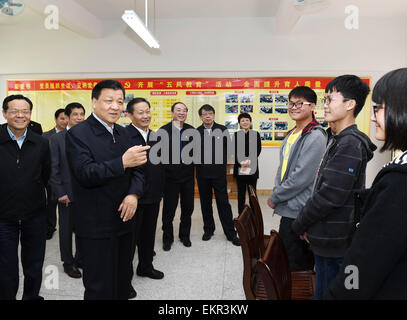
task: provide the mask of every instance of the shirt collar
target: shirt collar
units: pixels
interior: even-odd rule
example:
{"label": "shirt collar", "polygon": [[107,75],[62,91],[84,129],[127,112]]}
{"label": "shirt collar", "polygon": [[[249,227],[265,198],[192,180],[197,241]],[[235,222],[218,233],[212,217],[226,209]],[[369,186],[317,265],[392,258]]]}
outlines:
{"label": "shirt collar", "polygon": [[146,140],[147,140],[148,132],[149,134],[149,129],[146,130],[148,131],[144,131],[144,130],[139,128],[135,125],[132,123],[132,126],[136,128],[145,139]]}
{"label": "shirt collar", "polygon": [[[10,129],[8,125],[7,126],[7,130],[9,134],[11,139],[14,140],[16,140],[16,137]],[[23,136],[18,139],[19,140],[23,139],[23,141],[26,137],[27,133],[27,127],[23,135]]]}
{"label": "shirt collar", "polygon": [[113,135],[114,123],[112,127],[111,127],[108,125],[102,120],[93,112],[92,114],[95,118],[98,121],[107,129],[109,133]]}

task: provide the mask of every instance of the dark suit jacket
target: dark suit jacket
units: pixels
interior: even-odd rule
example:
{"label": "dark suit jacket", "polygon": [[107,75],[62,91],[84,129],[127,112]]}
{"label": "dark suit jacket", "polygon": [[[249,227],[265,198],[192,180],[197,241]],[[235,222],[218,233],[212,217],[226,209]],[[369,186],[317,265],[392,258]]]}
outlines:
{"label": "dark suit jacket", "polygon": [[[164,169],[162,164],[153,165],[148,158],[148,162],[143,166],[144,172],[144,182],[145,180],[143,195],[139,203],[144,204],[149,204],[160,201],[163,195],[164,185]],[[132,145],[141,145],[145,146],[146,142],[141,134],[134,126],[130,124],[127,128],[131,139]],[[147,139],[148,145],[152,146],[158,142],[155,141],[150,141],[149,139],[151,131],[150,129]]]}
{"label": "dark suit jacket", "polygon": [[40,135],[44,134],[43,133],[43,132],[41,124],[31,120],[28,127],[30,129],[36,133]]}
{"label": "dark suit jacket", "polygon": [[56,129],[54,126],[54,128],[48,131],[43,133],[42,136],[48,140],[51,141],[51,139],[57,132],[56,133]]}
{"label": "dark suit jacket", "polygon": [[[175,154],[173,158],[172,150],[173,138],[179,138],[172,136],[173,122],[169,122],[169,123],[161,127],[160,130],[165,130],[169,136],[169,157],[170,163],[164,165],[165,171],[165,180],[177,183],[181,183],[189,180],[194,178],[194,164],[188,164],[182,163],[182,160],[180,156],[181,163],[174,163]],[[194,129],[194,127],[186,123],[184,123],[183,127],[180,132],[181,136],[186,129]],[[181,149],[186,146],[186,145],[192,141],[192,136],[186,141],[181,141]],[[176,132],[179,130],[175,128]],[[190,156],[192,153],[190,151]],[[181,150],[180,151],[181,156]]]}
{"label": "dark suit jacket", "polygon": [[16,142],[11,139],[7,129],[7,124],[2,124],[0,130],[0,175],[1,179],[0,188],[0,220],[7,220],[16,221],[30,218],[45,214],[46,200],[45,186],[47,185],[50,173],[50,159],[49,144],[47,140],[34,132],[27,130],[27,134],[21,149],[18,146]]}
{"label": "dark suit jacket", "polygon": [[50,181],[57,199],[67,194],[71,202],[73,201],[72,186],[71,179],[71,175],[66,155],[65,141],[67,130],[65,129],[62,131],[57,133],[52,136],[50,141],[51,159],[51,177]]}
{"label": "dark suit jacket", "polygon": [[[205,154],[209,153],[210,150],[207,149],[204,142],[205,136],[209,136],[209,135],[203,124],[197,128],[197,129],[201,136],[201,164],[196,165],[197,177],[208,178],[214,178],[221,177],[226,175],[226,166],[228,158],[227,149],[228,143],[232,143],[228,130],[225,126],[214,122],[212,128],[212,135],[214,130],[218,129],[226,135],[222,137],[212,137],[211,164],[205,164]],[[221,164],[216,164],[216,153],[220,151],[223,161]],[[218,143],[221,149],[216,150]],[[222,140],[221,144],[219,144],[221,138]]]}
{"label": "dark suit jacket", "polygon": [[141,198],[143,190],[144,179],[142,171],[139,167],[123,169],[122,156],[131,145],[130,138],[126,129],[117,124],[114,127],[114,137],[107,130],[94,116],[90,115],[86,120],[70,129],[66,135],[66,151],[68,163],[71,171],[73,196],[75,200],[74,224],[77,236],[92,238],[107,238],[132,232],[133,225],[132,220],[123,223],[118,209],[124,198],[129,194],[136,194]]}

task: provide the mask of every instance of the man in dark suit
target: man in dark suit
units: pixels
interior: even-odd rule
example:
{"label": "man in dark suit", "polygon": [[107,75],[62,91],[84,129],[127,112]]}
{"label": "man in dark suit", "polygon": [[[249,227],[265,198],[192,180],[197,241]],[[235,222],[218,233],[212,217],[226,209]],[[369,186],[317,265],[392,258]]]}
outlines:
{"label": "man in dark suit", "polygon": [[132,219],[137,208],[138,200],[142,194],[144,181],[142,169],[136,167],[147,162],[146,150],[150,147],[131,146],[131,142],[126,129],[115,123],[120,117],[123,110],[125,91],[120,82],[113,80],[105,80],[98,83],[92,90],[93,113],[86,120],[70,129],[66,135],[66,153],[71,172],[73,197],[75,201],[74,220],[74,228],[78,238],[80,252],[83,258],[83,281],[85,288],[84,299],[98,300],[128,299],[129,295],[132,249],[133,227]]}
{"label": "man in dark suit", "polygon": [[[56,229],[56,208],[58,202],[53,189],[50,183],[46,187],[47,193],[47,240],[51,239]],[[43,133],[43,137],[50,141],[52,137],[57,133],[65,129],[67,122],[67,118],[65,114],[65,109],[60,108],[56,110],[54,117],[56,126],[52,129]]]}
{"label": "man in dark suit", "polygon": [[[161,279],[165,276],[163,272],[154,269],[153,264],[154,246],[157,221],[160,206],[160,202],[163,194],[164,174],[162,164],[153,165],[149,158],[147,162],[144,166],[144,178],[145,182],[143,195],[139,202],[135,217],[135,234],[133,248],[133,256],[137,245],[138,249],[138,266],[136,272],[138,276],[147,277],[154,279]],[[128,116],[132,122],[127,128],[131,137],[132,145],[148,145],[153,146],[156,142],[148,140],[151,132],[149,126],[151,121],[150,104],[145,98],[133,98],[127,105],[126,111]],[[135,296],[135,291],[132,287],[133,296]]]}
{"label": "man in dark suit", "polygon": [[[179,196],[181,196],[181,213],[179,231],[179,237],[184,246],[191,247],[190,235],[191,219],[194,207],[194,164],[185,164],[181,156],[182,150],[190,141],[192,137],[185,136],[186,140],[181,139],[185,130],[194,128],[185,122],[187,116],[188,110],[185,104],[181,102],[177,102],[172,105],[171,109],[173,120],[159,129],[164,130],[169,138],[169,143],[168,148],[170,161],[165,166],[165,181],[162,220],[163,240],[163,247],[164,251],[169,251],[174,240],[173,229],[173,221],[178,204]],[[172,153],[172,149],[176,150],[176,154]]]}
{"label": "man in dark suit", "polygon": [[66,156],[65,140],[67,131],[84,120],[85,114],[85,109],[80,103],[74,102],[67,105],[64,111],[68,119],[68,123],[66,128],[52,136],[50,145],[51,151],[51,162],[52,166],[50,182],[55,193],[58,202],[59,226],[59,240],[61,259],[63,262],[64,272],[69,276],[73,278],[80,278],[82,275],[77,266],[81,266],[81,257],[78,248],[78,242],[77,237],[75,242],[76,248],[74,256],[72,250],[73,222],[73,214],[75,202],[72,193],[72,189],[71,176]]}
{"label": "man in dark suit", "polygon": [[29,98],[19,95],[12,95],[5,98],[3,102],[3,115],[7,122],[0,129],[0,175],[1,179],[0,188],[0,300],[15,300],[19,285],[19,242],[21,246],[21,260],[24,276],[23,300],[38,300],[43,298],[39,296],[42,280],[42,270],[45,254],[46,232],[46,199],[45,186],[47,185],[50,173],[50,161],[49,144],[47,140],[34,132],[28,129],[33,105]]}
{"label": "man in dark suit", "polygon": [[197,129],[201,136],[201,164],[196,166],[197,181],[199,190],[201,207],[204,225],[204,234],[201,240],[206,241],[211,239],[215,229],[215,223],[213,218],[212,195],[214,189],[218,212],[222,227],[227,239],[237,246],[239,246],[240,242],[236,235],[236,231],[233,224],[233,216],[227,193],[226,168],[228,157],[227,148],[232,142],[228,131],[226,127],[215,122],[215,110],[210,104],[205,104],[198,111],[200,118],[203,123]]}

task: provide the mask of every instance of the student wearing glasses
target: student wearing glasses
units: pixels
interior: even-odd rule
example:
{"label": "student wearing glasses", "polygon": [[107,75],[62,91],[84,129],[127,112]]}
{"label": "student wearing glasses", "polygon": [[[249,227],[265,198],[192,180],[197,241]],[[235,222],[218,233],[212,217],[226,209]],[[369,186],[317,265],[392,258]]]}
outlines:
{"label": "student wearing glasses", "polygon": [[371,119],[376,124],[376,139],[385,143],[380,151],[391,150],[402,150],[401,155],[383,167],[376,177],[370,189],[360,192],[356,198],[356,221],[360,221],[356,229],[352,243],[344,258],[341,270],[328,290],[325,299],[407,299],[407,279],[405,275],[407,267],[407,219],[405,203],[406,196],[407,170],[407,67],[389,72],[380,79],[374,87],[372,98],[376,104]]}
{"label": "student wearing glasses", "polygon": [[291,271],[310,270],[314,269],[314,259],[307,243],[299,238],[291,229],[291,225],[311,195],[313,182],[323,155],[326,149],[327,137],[326,131],[322,127],[314,118],[314,114],[317,98],[315,91],[308,87],[298,86],[289,93],[288,111],[291,118],[296,124],[283,141],[280,150],[280,162],[275,179],[275,186],[267,204],[281,217],[279,229],[279,233],[286,249]]}
{"label": "student wearing glasses", "polygon": [[315,258],[316,284],[315,299],[320,300],[331,282],[339,271],[346,252],[350,245],[353,233],[354,203],[355,192],[365,188],[365,174],[367,162],[373,157],[373,151],[377,148],[365,134],[358,130],[355,120],[365,103],[366,98],[370,90],[367,84],[355,75],[343,75],[332,80],[326,87],[324,103],[325,119],[330,125],[332,134],[328,142],[328,146],[318,170],[311,197],[307,202],[292,225],[292,229],[302,239],[309,242]]}

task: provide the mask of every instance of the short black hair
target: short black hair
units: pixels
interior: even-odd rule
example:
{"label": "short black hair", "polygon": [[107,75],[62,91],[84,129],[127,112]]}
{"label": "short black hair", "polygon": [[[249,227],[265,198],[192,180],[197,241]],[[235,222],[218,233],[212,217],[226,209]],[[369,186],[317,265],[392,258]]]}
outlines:
{"label": "short black hair", "polygon": [[208,111],[212,111],[215,115],[215,110],[212,106],[208,104],[203,104],[205,105],[202,105],[198,111],[199,116],[203,116],[202,115],[203,110]]}
{"label": "short black hair", "polygon": [[11,95],[6,97],[3,101],[3,105],[2,107],[5,112],[8,110],[8,103],[14,100],[25,100],[29,105],[31,111],[33,108],[33,104],[31,100],[27,97],[24,96],[20,94],[16,94],[18,95]]}
{"label": "short black hair", "polygon": [[238,117],[238,123],[240,123],[241,119],[246,118],[250,120],[252,123],[252,119],[251,116],[247,113],[240,113]]}
{"label": "short black hair", "polygon": [[373,101],[378,104],[385,104],[385,142],[380,151],[391,150],[407,150],[407,68],[401,68],[387,73],[382,77],[378,81],[374,87],[372,97]]}
{"label": "short black hair", "polygon": [[65,113],[65,109],[61,108],[60,108],[58,109],[57,109],[54,115],[55,119],[57,119],[61,113]]}
{"label": "short black hair", "polygon": [[188,112],[188,107],[182,102],[178,101],[180,102],[175,102],[171,107],[171,112],[173,112],[175,107],[177,104],[181,104],[185,106]]}
{"label": "short black hair", "polygon": [[69,118],[71,114],[73,109],[75,109],[79,108],[83,109],[83,110],[85,114],[85,109],[82,104],[81,104],[77,102],[71,102],[73,103],[69,103],[65,108],[65,113]]}
{"label": "short black hair", "polygon": [[354,117],[356,118],[359,113],[363,107],[370,90],[369,86],[364,82],[363,83],[362,79],[355,75],[342,75],[330,81],[325,89],[325,93],[329,93],[333,91],[338,91],[336,92],[341,93],[345,100],[356,100],[356,105],[354,109]]}
{"label": "short black hair", "polygon": [[305,86],[298,86],[291,90],[288,96],[289,99],[291,99],[291,97],[303,98],[308,102],[316,104],[317,102],[317,95],[315,91],[309,87]]}
{"label": "short black hair", "polygon": [[126,109],[127,112],[133,114],[134,110],[134,105],[140,103],[140,102],[144,102],[147,103],[149,108],[151,108],[149,101],[144,98],[140,97],[137,97],[128,102]]}
{"label": "short black hair", "polygon": [[100,95],[102,90],[105,89],[121,90],[123,93],[123,97],[125,97],[125,90],[120,82],[119,82],[115,80],[104,80],[100,82],[93,88],[92,93],[92,99],[95,98],[96,100],[98,99]]}

